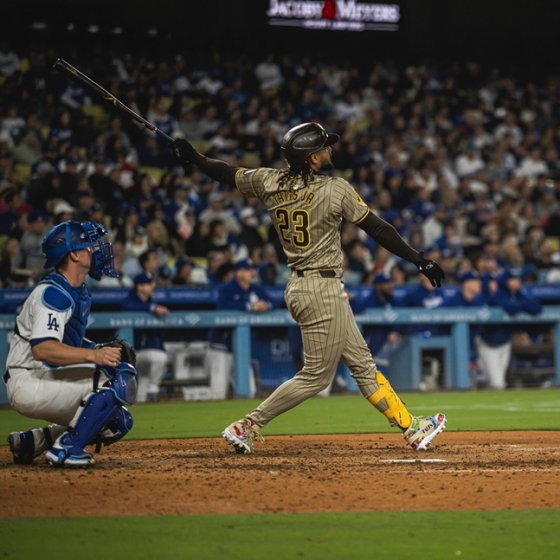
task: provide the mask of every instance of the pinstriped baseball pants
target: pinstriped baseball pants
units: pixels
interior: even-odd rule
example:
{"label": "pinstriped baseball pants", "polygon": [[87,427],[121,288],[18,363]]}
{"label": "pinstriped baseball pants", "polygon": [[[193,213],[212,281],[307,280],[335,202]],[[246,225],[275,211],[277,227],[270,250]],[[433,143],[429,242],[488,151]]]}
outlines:
{"label": "pinstriped baseball pants", "polygon": [[363,395],[367,398],[377,390],[378,386],[375,380],[376,367],[368,347],[357,325],[342,283],[340,278],[323,278],[319,274],[306,272],[304,277],[297,277],[293,272],[288,281],[285,293],[285,297],[288,309],[301,328],[304,354],[304,367],[291,379],[282,384],[248,416],[261,427],[268,423],[277,416],[296,406],[326,388],[334,377],[339,361],[343,361],[349,369]]}

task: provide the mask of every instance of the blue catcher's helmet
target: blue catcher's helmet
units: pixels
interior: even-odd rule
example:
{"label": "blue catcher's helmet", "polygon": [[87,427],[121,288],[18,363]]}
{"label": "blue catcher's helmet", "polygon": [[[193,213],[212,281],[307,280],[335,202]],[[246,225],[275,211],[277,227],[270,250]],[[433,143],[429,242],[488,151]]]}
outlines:
{"label": "blue catcher's helmet", "polygon": [[42,251],[47,257],[44,268],[56,267],[68,253],[89,248],[93,249],[91,264],[89,275],[98,281],[103,275],[114,277],[119,277],[114,268],[114,259],[113,248],[110,242],[104,243],[100,240],[108,233],[102,224],[90,221],[86,222],[66,221],[55,226],[44,238],[42,244]]}

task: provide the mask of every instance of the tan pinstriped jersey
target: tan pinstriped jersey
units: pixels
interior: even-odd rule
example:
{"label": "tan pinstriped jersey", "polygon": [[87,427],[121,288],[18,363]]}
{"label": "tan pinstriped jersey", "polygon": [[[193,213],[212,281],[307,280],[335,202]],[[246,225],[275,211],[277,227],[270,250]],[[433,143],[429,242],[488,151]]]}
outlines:
{"label": "tan pinstriped jersey", "polygon": [[343,253],[341,248],[340,227],[343,218],[352,223],[359,223],[370,211],[352,186],[345,179],[315,174],[307,189],[301,184],[301,188],[291,191],[279,187],[279,180],[283,171],[269,168],[256,169],[240,169],[236,175],[236,186],[247,197],[257,197],[264,202],[278,234],[287,257],[289,267],[296,270],[317,269],[341,269],[343,264]]}

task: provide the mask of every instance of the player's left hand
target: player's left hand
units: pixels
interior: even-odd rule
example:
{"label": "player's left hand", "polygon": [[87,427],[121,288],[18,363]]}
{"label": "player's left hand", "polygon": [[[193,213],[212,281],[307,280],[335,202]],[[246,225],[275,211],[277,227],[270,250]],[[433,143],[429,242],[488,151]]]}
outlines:
{"label": "player's left hand", "polygon": [[424,258],[424,252],[420,251],[414,263],[417,266],[418,270],[426,276],[434,287],[441,287],[442,282],[445,278],[445,274],[436,261]]}

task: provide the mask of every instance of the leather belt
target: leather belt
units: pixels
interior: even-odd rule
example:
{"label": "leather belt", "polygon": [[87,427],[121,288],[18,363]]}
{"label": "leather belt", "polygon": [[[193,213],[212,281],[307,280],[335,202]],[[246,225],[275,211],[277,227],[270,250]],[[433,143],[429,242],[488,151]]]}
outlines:
{"label": "leather belt", "polygon": [[326,278],[332,278],[336,277],[336,271],[334,270],[297,270],[296,273],[298,277],[303,277],[312,273],[318,273],[321,277]]}
{"label": "leather belt", "polygon": [[3,380],[6,385],[7,383],[10,378],[10,374],[7,370],[3,376]]}

